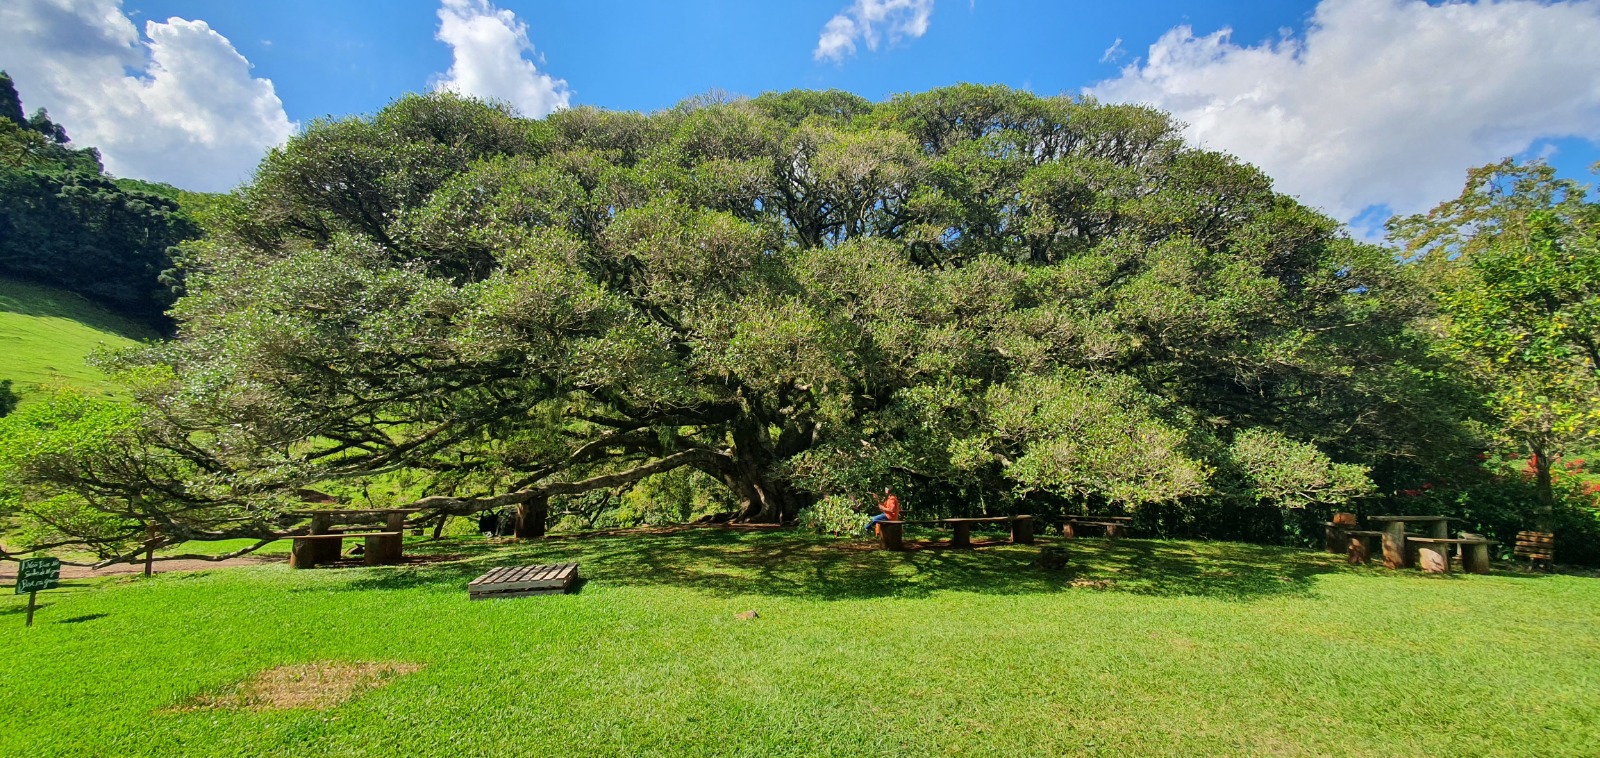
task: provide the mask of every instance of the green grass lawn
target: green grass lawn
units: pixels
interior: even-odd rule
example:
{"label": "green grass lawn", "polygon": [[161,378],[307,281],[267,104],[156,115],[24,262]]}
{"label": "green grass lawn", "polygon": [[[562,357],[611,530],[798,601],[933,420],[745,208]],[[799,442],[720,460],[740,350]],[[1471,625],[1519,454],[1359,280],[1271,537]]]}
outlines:
{"label": "green grass lawn", "polygon": [[[1594,755],[1600,743],[1600,579],[1557,575],[1435,576],[1344,567],[1335,555],[1226,543],[1077,540],[1067,572],[1033,568],[1037,546],[888,553],[792,533],[702,529],[655,535],[629,534],[490,546],[471,538],[408,546],[449,560],[401,567],[292,570],[282,565],[81,582],[44,594],[36,627],[24,629],[21,598],[0,599],[0,710],[7,714],[0,755],[235,756],[810,755]],[[418,664],[421,668],[327,710],[186,709],[270,667],[326,661]],[[578,560],[587,579],[575,595],[469,602],[464,584],[488,566]]]}
{"label": "green grass lawn", "polygon": [[110,313],[78,295],[60,290],[0,279],[0,379],[12,379],[15,389],[26,398],[37,385],[62,385],[97,393],[113,394],[114,388],[105,375],[85,363],[85,357],[100,347],[124,347],[156,336],[150,329]]}

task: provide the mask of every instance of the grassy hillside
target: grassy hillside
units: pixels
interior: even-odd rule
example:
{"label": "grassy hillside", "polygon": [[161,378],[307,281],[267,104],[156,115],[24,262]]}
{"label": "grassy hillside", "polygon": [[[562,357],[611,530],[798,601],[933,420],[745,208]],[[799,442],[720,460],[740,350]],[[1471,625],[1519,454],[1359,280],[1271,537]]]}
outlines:
{"label": "grassy hillside", "polygon": [[81,296],[60,290],[0,278],[0,379],[10,379],[24,400],[41,385],[62,385],[111,394],[115,389],[103,373],[87,365],[85,360],[91,352],[102,347],[123,347],[158,336],[151,329],[104,310]]}
{"label": "grassy hillside", "polygon": [[[411,543],[411,566],[290,570],[284,564],[68,583],[41,594],[37,624],[24,628],[25,599],[0,592],[0,708],[17,715],[0,733],[0,755],[58,756],[503,756],[1236,755],[1314,756],[1473,755],[1593,756],[1600,741],[1600,579],[1499,570],[1492,577],[1347,567],[1338,555],[1240,544],[1086,539],[1068,543],[1070,566],[1059,573],[1034,566],[1038,547],[999,545],[966,552],[932,548],[898,554],[789,532],[693,529],[486,545],[480,538]],[[491,566],[577,561],[587,581],[576,594],[473,602],[465,584]]]}

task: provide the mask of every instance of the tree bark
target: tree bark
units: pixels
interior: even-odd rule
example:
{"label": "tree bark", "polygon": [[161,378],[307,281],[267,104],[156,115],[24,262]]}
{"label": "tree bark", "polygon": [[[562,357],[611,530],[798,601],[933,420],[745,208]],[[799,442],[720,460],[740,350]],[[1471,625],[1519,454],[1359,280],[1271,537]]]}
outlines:
{"label": "tree bark", "polygon": [[545,536],[548,508],[548,498],[541,497],[525,502],[517,504],[514,536],[519,539],[535,539]]}
{"label": "tree bark", "polygon": [[793,517],[798,508],[798,502],[791,487],[770,475],[778,459],[765,423],[758,418],[745,417],[736,421],[732,433],[734,444],[731,457],[720,472],[722,480],[733,491],[739,502],[737,521],[749,523],[778,523]]}
{"label": "tree bark", "polygon": [[1535,527],[1538,532],[1553,532],[1554,526],[1553,520],[1555,508],[1551,464],[1547,446],[1541,441],[1530,442],[1530,451],[1532,455],[1535,472],[1536,495],[1537,499],[1535,511]]}

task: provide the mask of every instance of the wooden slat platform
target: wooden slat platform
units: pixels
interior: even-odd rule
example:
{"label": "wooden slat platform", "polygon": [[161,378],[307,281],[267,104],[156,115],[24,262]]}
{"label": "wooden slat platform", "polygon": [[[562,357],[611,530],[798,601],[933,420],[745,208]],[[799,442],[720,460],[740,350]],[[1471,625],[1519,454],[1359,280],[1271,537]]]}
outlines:
{"label": "wooden slat platform", "polygon": [[472,600],[543,594],[562,594],[569,591],[578,578],[578,563],[512,567],[496,567],[468,584],[469,596]]}
{"label": "wooden slat platform", "polygon": [[1524,558],[1536,561],[1549,562],[1553,560],[1554,537],[1552,533],[1529,531],[1522,531],[1517,533],[1514,555],[1519,558]]}

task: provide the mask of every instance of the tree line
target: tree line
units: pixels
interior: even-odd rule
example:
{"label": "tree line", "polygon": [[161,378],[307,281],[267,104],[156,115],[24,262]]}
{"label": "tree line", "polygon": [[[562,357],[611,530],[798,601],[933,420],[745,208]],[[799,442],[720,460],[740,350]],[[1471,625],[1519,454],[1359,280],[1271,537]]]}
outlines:
{"label": "tree line", "polygon": [[106,175],[95,147],[75,148],[64,126],[53,121],[42,107],[27,117],[12,77],[0,70],[0,275],[62,288],[84,296],[109,309],[166,331],[171,325],[164,315],[182,289],[179,245],[200,235],[200,227],[179,201],[183,193],[175,187]]}
{"label": "tree line", "polygon": [[[652,115],[580,107],[529,121],[501,106],[441,93],[405,96],[373,116],[316,121],[264,160],[252,182],[208,208],[205,238],[185,245],[186,293],[171,306],[177,337],[107,361],[138,399],[121,405],[68,396],[17,414],[0,431],[16,454],[0,455],[8,507],[30,525],[34,545],[91,543],[113,556],[158,523],[170,539],[271,538],[293,527],[297,488],[404,475],[427,512],[440,516],[511,507],[543,516],[548,506],[677,476],[685,492],[717,487],[734,519],[785,522],[820,499],[896,486],[924,514],[1134,510],[1188,533],[1278,539],[1284,515],[1366,507],[1434,482],[1461,492],[1485,472],[1479,457],[1533,452],[1543,519],[1556,518],[1556,455],[1593,437],[1595,305],[1595,205],[1540,166],[1496,165],[1476,174],[1460,200],[1394,226],[1407,255],[1351,238],[1339,223],[1277,192],[1261,171],[1228,155],[1185,145],[1169,115],[1147,108],[965,84],[875,102],[838,91],[769,93],[753,99],[698,98]],[[1537,249],[1544,271],[1579,271],[1554,285],[1517,263],[1518,244]]]}

